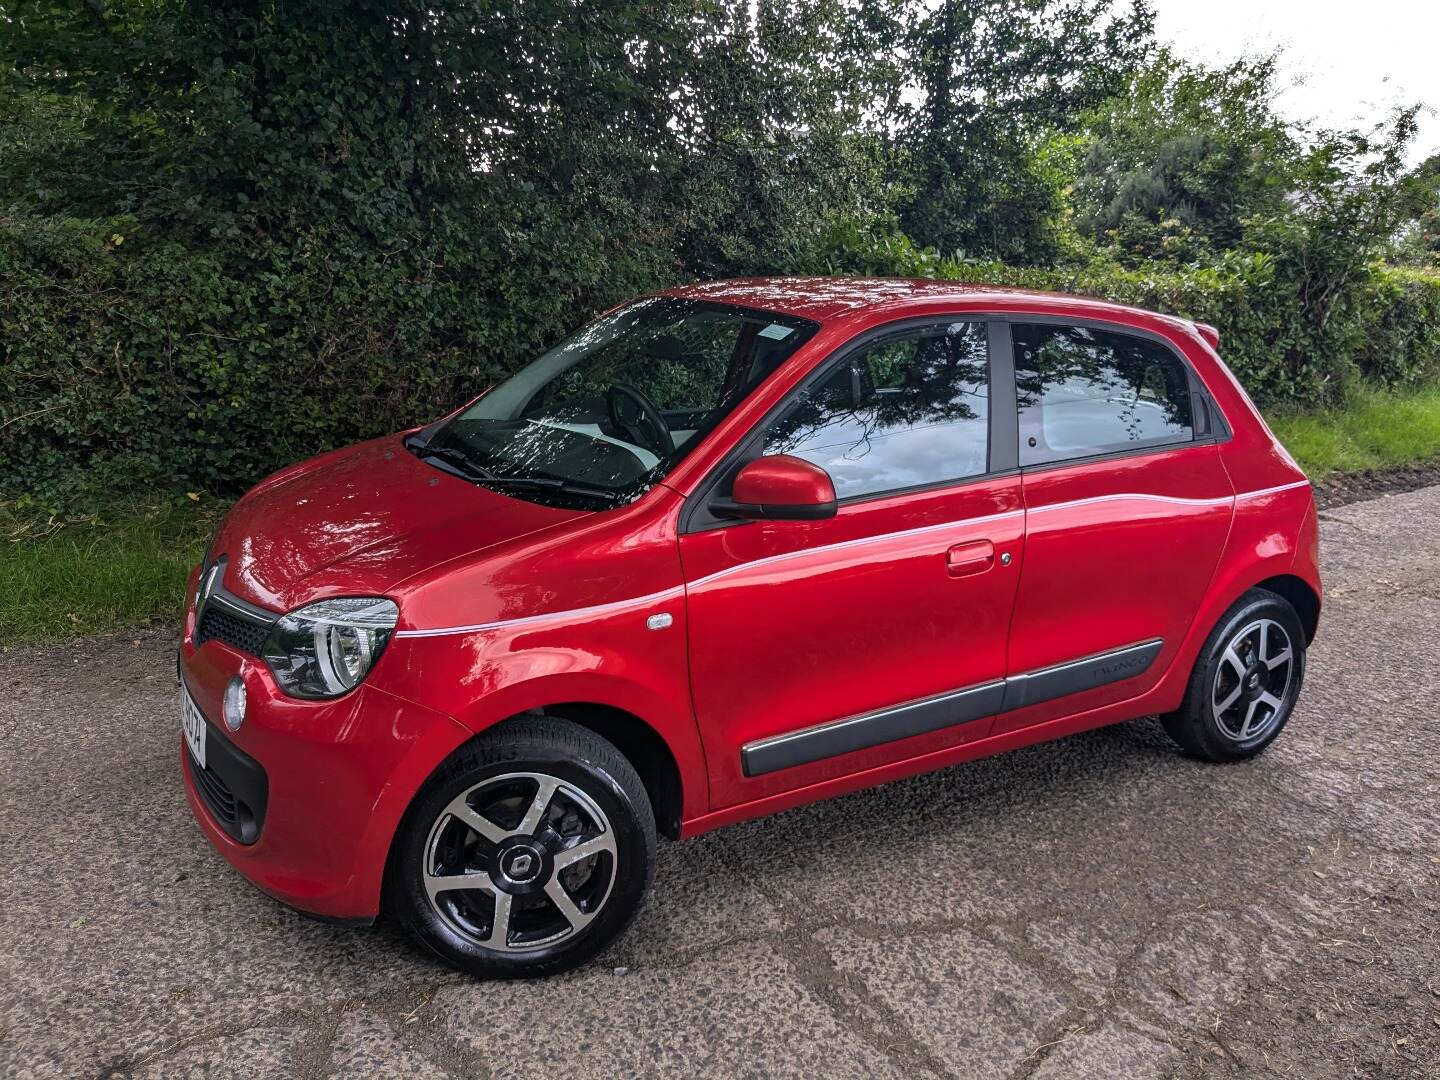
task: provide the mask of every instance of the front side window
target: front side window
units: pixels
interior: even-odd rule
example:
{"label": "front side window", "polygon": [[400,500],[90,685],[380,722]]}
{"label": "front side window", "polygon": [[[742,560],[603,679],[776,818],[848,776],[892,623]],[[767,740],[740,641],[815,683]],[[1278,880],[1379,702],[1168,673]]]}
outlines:
{"label": "front side window", "polygon": [[1019,414],[1019,462],[1023,466],[1192,440],[1194,431],[1188,368],[1171,350],[1155,340],[1080,326],[1012,324]]}
{"label": "front side window", "polygon": [[805,391],[765,431],[763,454],[791,454],[823,467],[832,477],[838,498],[842,499],[977,476],[988,469],[989,407],[986,324],[978,322],[957,322],[888,336],[852,354]]}
{"label": "front side window", "polygon": [[487,486],[537,501],[592,509],[635,499],[663,476],[760,383],[819,328],[812,322],[784,315],[693,300],[657,297],[638,300],[597,320],[513,375],[412,450]]}

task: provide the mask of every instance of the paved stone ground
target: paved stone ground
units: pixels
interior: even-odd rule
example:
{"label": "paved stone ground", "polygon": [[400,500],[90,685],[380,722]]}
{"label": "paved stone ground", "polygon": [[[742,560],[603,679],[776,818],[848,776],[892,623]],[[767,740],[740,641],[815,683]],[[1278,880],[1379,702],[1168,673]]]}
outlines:
{"label": "paved stone ground", "polygon": [[619,1076],[623,1075],[1001,1077],[1168,1076],[1435,1077],[1440,1068],[1440,486],[1326,512],[1327,609],[1301,708],[1276,746],[1245,766],[1211,767],[1179,757],[1151,721],[1079,736],[663,847],[651,904],[626,938],[588,970],[544,983],[478,984],[430,964],[390,929],[338,930],[296,916],[250,888],[212,853],[190,819],[178,782],[170,641],[155,635],[0,653],[0,1075],[11,1076]]}

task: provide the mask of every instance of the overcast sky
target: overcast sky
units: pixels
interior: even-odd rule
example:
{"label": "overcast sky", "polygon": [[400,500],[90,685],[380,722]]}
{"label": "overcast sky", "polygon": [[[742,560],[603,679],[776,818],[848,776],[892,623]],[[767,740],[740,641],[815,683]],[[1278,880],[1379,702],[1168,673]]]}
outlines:
{"label": "overcast sky", "polygon": [[1157,14],[1157,36],[1174,44],[1184,56],[1218,63],[1278,46],[1284,49],[1282,77],[1287,87],[1277,104],[1287,115],[1331,127],[1369,126],[1395,104],[1424,102],[1419,135],[1409,157],[1413,164],[1440,149],[1440,0],[1369,0],[1342,4],[1327,0],[1150,0]]}

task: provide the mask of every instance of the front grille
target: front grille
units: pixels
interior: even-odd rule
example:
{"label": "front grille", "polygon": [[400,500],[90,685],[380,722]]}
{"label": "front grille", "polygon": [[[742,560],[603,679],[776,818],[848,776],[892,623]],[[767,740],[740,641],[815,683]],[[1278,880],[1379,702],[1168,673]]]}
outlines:
{"label": "front grille", "polygon": [[209,640],[217,640],[241,651],[258,657],[273,620],[262,621],[256,616],[244,615],[225,606],[223,601],[213,597],[203,611],[196,633],[197,646]]}
{"label": "front grille", "polygon": [[195,631],[195,643],[197,647],[211,640],[220,641],[238,650],[258,657],[271,627],[278,617],[276,613],[254,605],[229,592],[224,586],[228,560],[223,553],[207,564],[202,564],[196,587],[195,604],[199,616]]}

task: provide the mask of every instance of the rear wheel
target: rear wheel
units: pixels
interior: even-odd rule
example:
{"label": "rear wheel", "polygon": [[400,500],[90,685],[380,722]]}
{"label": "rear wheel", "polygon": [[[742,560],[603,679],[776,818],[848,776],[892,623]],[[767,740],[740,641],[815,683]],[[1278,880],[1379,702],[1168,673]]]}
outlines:
{"label": "rear wheel", "polygon": [[1302,687],[1305,664],[1305,634],[1295,610],[1282,597],[1261,589],[1250,589],[1221,619],[1203,646],[1180,709],[1161,718],[1167,733],[1191,755],[1207,760],[1221,762],[1242,760],[1260,752],[1276,738],[1288,720]]}
{"label": "rear wheel", "polygon": [[446,961],[479,977],[522,977],[555,974],[587,961],[621,932],[638,910],[653,871],[656,841],[653,813],[638,773],[613,745],[587,729],[547,717],[528,717],[510,723],[466,746],[441,767],[414,803],[397,835],[387,885],[387,908],[425,946]]}

